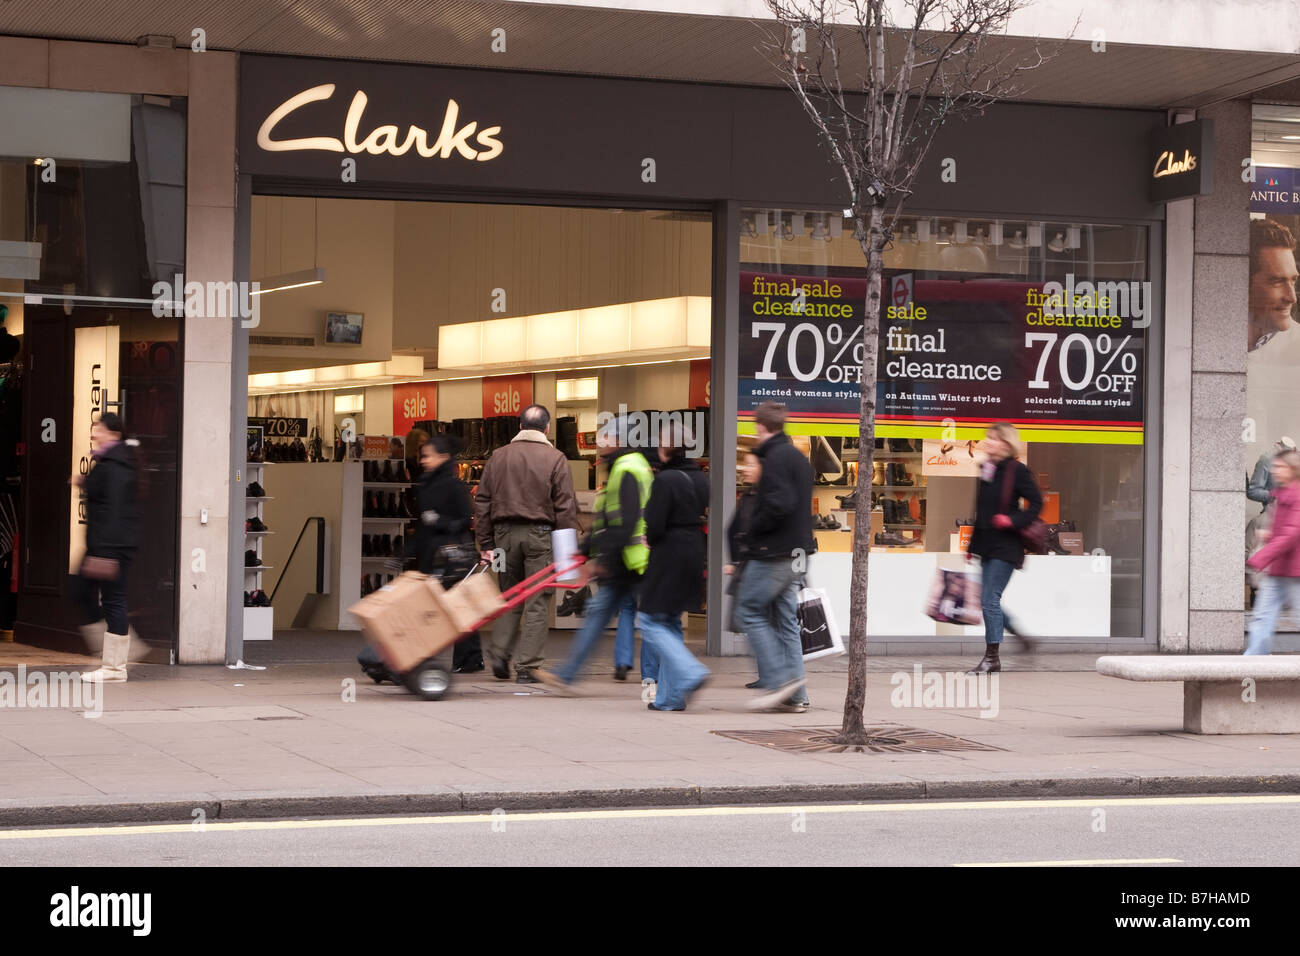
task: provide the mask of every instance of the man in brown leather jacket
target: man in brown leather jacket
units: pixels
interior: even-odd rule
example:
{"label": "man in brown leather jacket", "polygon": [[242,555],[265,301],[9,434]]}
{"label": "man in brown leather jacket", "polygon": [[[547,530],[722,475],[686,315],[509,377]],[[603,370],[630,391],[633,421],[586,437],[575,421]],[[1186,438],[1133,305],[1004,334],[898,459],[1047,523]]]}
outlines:
{"label": "man in brown leather jacket", "polygon": [[[488,460],[474,498],[475,532],[478,548],[489,561],[497,553],[498,583],[503,592],[552,563],[551,532],[556,529],[578,529],[577,508],[568,460],[545,437],[551,416],[542,405],[530,405],[520,413],[520,430],[507,446],[497,449]],[[509,661],[514,657],[517,683],[538,683],[534,671],[542,665],[545,642],[549,627],[549,603],[553,592],[546,590],[527,600],[522,609],[514,610],[497,619],[487,653],[495,678],[509,680]]]}

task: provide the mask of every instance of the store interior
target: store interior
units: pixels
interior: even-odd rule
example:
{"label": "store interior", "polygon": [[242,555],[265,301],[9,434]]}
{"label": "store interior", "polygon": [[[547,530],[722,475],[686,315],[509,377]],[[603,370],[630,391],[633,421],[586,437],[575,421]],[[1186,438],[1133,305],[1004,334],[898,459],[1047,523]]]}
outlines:
{"label": "store interior", "polygon": [[[261,286],[258,326],[249,333],[250,492],[246,518],[245,639],[267,639],[280,628],[357,629],[347,607],[389,579],[411,533],[419,433],[451,432],[462,440],[458,474],[473,489],[493,451],[514,437],[521,407],[536,402],[552,410],[551,439],[569,458],[584,527],[603,475],[596,465],[595,433],[600,412],[680,412],[707,427],[710,370],[712,227],[710,215],[700,212],[255,196],[252,209],[251,275]],[[288,561],[300,531],[318,515],[330,530],[330,595],[314,595],[314,554],[305,545]],[[561,629],[579,626],[584,595],[577,592],[554,604],[552,625]]]}

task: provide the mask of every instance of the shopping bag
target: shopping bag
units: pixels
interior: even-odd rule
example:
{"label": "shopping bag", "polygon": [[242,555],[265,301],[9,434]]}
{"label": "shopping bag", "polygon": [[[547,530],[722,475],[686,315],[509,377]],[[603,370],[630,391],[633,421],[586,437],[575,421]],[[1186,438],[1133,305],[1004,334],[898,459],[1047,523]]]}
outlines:
{"label": "shopping bag", "polygon": [[967,625],[978,625],[983,623],[979,579],[977,572],[962,570],[953,570],[938,568],[935,574],[926,607],[927,616],[938,622]]}
{"label": "shopping bag", "polygon": [[804,661],[838,655],[845,653],[843,642],[824,589],[802,588],[799,592],[797,613]]}
{"label": "shopping bag", "polygon": [[407,672],[423,660],[436,655],[456,641],[460,633],[442,609],[429,588],[429,579],[416,572],[407,572],[397,577],[388,585],[373,592],[348,609],[361,622],[363,633],[376,649],[389,670],[399,674]]}
{"label": "shopping bag", "polygon": [[427,586],[444,613],[461,634],[470,633],[483,620],[498,613],[505,606],[497,585],[491,575],[484,573],[487,566],[483,564],[478,571],[471,573],[450,589],[443,589],[439,582],[431,579]]}
{"label": "shopping bag", "polygon": [[[552,532],[552,552],[554,567],[559,568],[564,568],[572,562],[578,551],[577,531],[573,529],[558,529]],[[569,581],[576,580],[579,572],[577,567],[556,577],[556,581]]]}

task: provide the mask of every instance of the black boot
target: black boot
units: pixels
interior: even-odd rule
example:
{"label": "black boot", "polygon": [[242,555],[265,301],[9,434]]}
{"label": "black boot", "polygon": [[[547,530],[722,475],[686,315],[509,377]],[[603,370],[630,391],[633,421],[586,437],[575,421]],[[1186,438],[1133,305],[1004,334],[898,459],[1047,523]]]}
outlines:
{"label": "black boot", "polygon": [[846,495],[838,495],[834,496],[839,500],[841,510],[852,510],[856,507],[857,493],[856,489]]}
{"label": "black boot", "polygon": [[556,447],[570,460],[580,460],[582,457],[577,445],[578,429],[577,419],[572,417],[557,418],[556,425]]}
{"label": "black boot", "polygon": [[1000,644],[986,644],[986,651],[985,655],[979,663],[967,673],[981,674],[979,673],[993,673],[1000,672],[1000,661],[999,654]]}
{"label": "black boot", "polygon": [[906,464],[902,462],[898,462],[895,466],[895,472],[894,483],[900,486],[914,486],[914,481],[907,469]]}

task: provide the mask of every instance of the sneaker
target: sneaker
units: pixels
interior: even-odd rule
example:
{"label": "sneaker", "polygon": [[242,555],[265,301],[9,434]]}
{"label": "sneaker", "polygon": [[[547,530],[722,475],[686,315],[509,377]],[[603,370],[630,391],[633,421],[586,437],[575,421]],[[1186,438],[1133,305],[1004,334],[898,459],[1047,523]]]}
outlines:
{"label": "sneaker", "polygon": [[755,712],[770,711],[784,704],[804,687],[806,679],[800,679],[790,682],[775,690],[767,692],[756,697],[746,704],[746,709]]}
{"label": "sneaker", "polygon": [[254,567],[262,565],[261,559],[257,555],[255,550],[250,549],[245,552],[245,567]]}
{"label": "sneaker", "polygon": [[777,712],[784,713],[805,713],[809,708],[810,704],[801,702],[797,703],[786,702],[778,705],[773,709]]}
{"label": "sneaker", "polygon": [[247,497],[265,497],[265,493],[263,488],[258,481],[254,481],[248,486]]}

